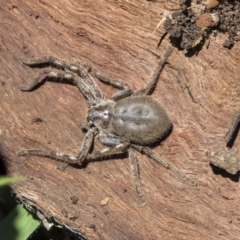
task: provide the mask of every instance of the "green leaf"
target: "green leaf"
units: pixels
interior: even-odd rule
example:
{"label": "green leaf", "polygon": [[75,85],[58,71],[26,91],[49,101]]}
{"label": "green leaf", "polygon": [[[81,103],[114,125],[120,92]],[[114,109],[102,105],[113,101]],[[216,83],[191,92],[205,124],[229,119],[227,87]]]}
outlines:
{"label": "green leaf", "polygon": [[15,208],[0,224],[0,239],[3,240],[25,240],[38,228],[41,223],[40,221],[34,218],[32,214],[31,214],[24,208],[20,205],[18,204]]}
{"label": "green leaf", "polygon": [[19,177],[0,177],[0,187],[3,186],[8,185],[12,183],[25,180],[26,178],[22,176],[17,176]]}

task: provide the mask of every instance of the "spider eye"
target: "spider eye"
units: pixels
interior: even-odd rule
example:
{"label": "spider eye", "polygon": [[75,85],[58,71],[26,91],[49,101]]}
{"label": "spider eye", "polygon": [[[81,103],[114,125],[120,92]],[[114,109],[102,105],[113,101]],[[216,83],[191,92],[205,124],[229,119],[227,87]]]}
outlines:
{"label": "spider eye", "polygon": [[97,107],[93,107],[89,112],[88,117],[88,121],[92,122],[92,123],[98,127],[101,127],[106,128],[108,126],[110,117],[111,116],[110,111],[108,107],[109,106],[99,106]]}

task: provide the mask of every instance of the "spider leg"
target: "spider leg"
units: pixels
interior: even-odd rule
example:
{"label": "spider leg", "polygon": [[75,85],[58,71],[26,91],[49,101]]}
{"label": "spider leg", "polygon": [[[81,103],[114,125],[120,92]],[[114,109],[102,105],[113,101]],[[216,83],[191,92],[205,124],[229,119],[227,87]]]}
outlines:
{"label": "spider leg", "polygon": [[51,56],[47,57],[44,57],[40,59],[36,59],[24,60],[21,61],[26,65],[32,67],[40,65],[50,65],[57,68],[61,70],[73,72],[74,73],[81,77],[85,82],[91,89],[93,96],[94,94],[95,99],[100,98],[102,98],[102,94],[100,90],[93,79],[90,75],[89,73],[90,69],[90,67],[87,63],[83,63],[79,65],[78,65],[63,61]]}
{"label": "spider leg", "polygon": [[121,91],[115,94],[110,98],[115,101],[116,101],[129,96],[132,94],[132,90],[130,88],[128,84],[120,81],[110,79],[98,72],[95,73],[95,74],[98,79],[104,83],[113,86],[115,88],[120,89]]}
{"label": "spider leg", "polygon": [[235,134],[238,127],[239,127],[240,117],[240,108],[235,115],[232,122],[230,127],[225,137],[225,139],[228,147],[228,145],[229,145],[232,140],[233,142],[234,134]]}
{"label": "spider leg", "polygon": [[173,172],[181,179],[188,182],[190,185],[195,186],[197,185],[196,182],[187,177],[183,172],[174,165],[170,163],[162,157],[154,152],[150,148],[141,146],[135,144],[131,144],[132,147],[138,151],[146,155],[150,158],[152,159],[163,166],[164,167],[171,170]]}
{"label": "spider leg", "polygon": [[93,154],[89,154],[87,157],[88,161],[95,161],[100,159],[104,157],[108,157],[112,155],[115,155],[123,153],[127,151],[129,156],[131,167],[133,174],[135,186],[137,193],[143,204],[147,203],[145,202],[140,183],[139,170],[138,160],[137,159],[134,153],[133,149],[129,148],[130,144],[131,143],[127,140],[119,137],[112,136],[108,136],[102,135],[103,136],[99,136],[99,141],[103,144],[108,146],[112,146],[113,147],[104,148],[103,150],[94,152]]}
{"label": "spider leg", "polygon": [[[44,157],[50,158],[55,160],[70,164],[77,164],[81,165],[85,161],[93,142],[93,140],[97,130],[94,128],[87,132],[86,134],[83,141],[78,155],[76,156],[71,156],[61,153],[56,152],[51,150],[28,149],[23,150],[16,153],[18,156],[31,155],[39,156]],[[60,169],[66,168],[67,164],[64,164],[64,166],[61,165]]]}
{"label": "spider leg", "polygon": [[96,97],[91,88],[85,83],[84,79],[83,79],[75,73],[62,71],[63,70],[55,70],[45,69],[40,72],[38,77],[29,85],[25,87],[23,87],[19,88],[23,91],[31,91],[38,87],[41,83],[45,81],[64,82],[64,81],[72,84],[77,86],[80,91],[84,96],[90,103],[94,102],[96,99]]}
{"label": "spider leg", "polygon": [[159,76],[161,72],[162,71],[164,66],[167,61],[168,58],[171,54],[173,50],[174,49],[170,46],[168,46],[168,47],[163,53],[160,58],[156,68],[154,70],[151,75],[150,79],[144,88],[140,90],[134,92],[133,95],[137,95],[144,94],[148,95],[151,94],[155,87],[159,79]]}
{"label": "spider leg", "polygon": [[139,170],[139,166],[137,157],[136,157],[132,148],[129,148],[128,151],[131,167],[134,179],[135,187],[138,195],[142,202],[145,203],[145,201],[142,191],[140,181]]}
{"label": "spider leg", "polygon": [[112,155],[116,155],[121,154],[126,152],[130,145],[130,142],[126,139],[118,137],[113,136],[99,135],[98,139],[103,145],[107,145],[108,147],[105,148],[100,151],[96,151],[91,154],[88,155],[87,158],[88,161],[94,161],[97,159],[111,156]]}
{"label": "spider leg", "polygon": [[91,70],[90,69],[90,67],[85,63],[78,65],[66,62],[58,59],[52,56],[48,56],[46,57],[45,57],[37,59],[29,59],[27,60],[23,59],[22,62],[26,65],[32,67],[40,65],[50,65],[53,67],[63,70],[68,70],[75,73],[79,73],[80,72],[84,69],[87,71]]}

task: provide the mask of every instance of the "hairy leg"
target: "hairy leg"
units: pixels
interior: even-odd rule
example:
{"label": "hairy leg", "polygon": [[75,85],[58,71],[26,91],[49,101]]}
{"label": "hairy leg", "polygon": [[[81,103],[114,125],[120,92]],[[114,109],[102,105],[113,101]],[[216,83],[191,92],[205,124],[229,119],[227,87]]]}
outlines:
{"label": "hairy leg", "polygon": [[143,203],[146,203],[144,197],[143,193],[142,192],[140,181],[139,170],[139,166],[137,157],[136,157],[132,148],[129,148],[128,151],[131,167],[132,172],[133,174],[135,186],[137,193],[139,197]]}
{"label": "hairy leg", "polygon": [[108,146],[100,151],[96,151],[91,154],[90,153],[87,157],[88,161],[95,161],[102,158],[107,157],[114,155],[122,154],[126,152],[130,145],[130,142],[127,140],[119,137],[111,136],[107,136],[103,135],[102,137],[101,135],[98,137],[100,142],[104,145]]}
{"label": "hairy leg", "polygon": [[115,94],[110,98],[115,101],[116,101],[129,96],[132,94],[132,90],[130,88],[128,84],[120,81],[110,79],[98,72],[95,73],[95,74],[97,78],[101,81],[106,84],[108,84],[116,88],[121,90],[121,91]]}
{"label": "hairy leg", "polygon": [[143,194],[141,189],[139,173],[139,168],[138,161],[134,153],[133,149],[129,148],[130,144],[130,142],[124,139],[118,137],[112,136],[99,136],[99,139],[102,144],[109,146],[108,148],[104,148],[103,150],[99,151],[93,152],[93,154],[89,154],[87,157],[88,161],[95,161],[105,157],[109,157],[110,156],[125,153],[127,150],[129,157],[132,171],[134,179],[135,186],[137,193],[143,204],[145,204],[145,202]]}
{"label": "hairy leg", "polygon": [[174,49],[170,46],[168,46],[166,50],[163,53],[160,58],[157,66],[154,70],[150,78],[150,79],[147,84],[143,89],[135,91],[133,94],[133,95],[137,95],[142,94],[150,95],[154,89],[159,79],[159,76],[161,72],[162,71],[164,66],[167,61],[168,58],[171,54],[173,50]]}
{"label": "hairy leg", "polygon": [[45,69],[40,72],[38,77],[29,85],[25,87],[23,87],[19,88],[23,91],[31,91],[38,87],[41,83],[45,81],[64,82],[68,82],[77,86],[81,92],[89,102],[90,104],[95,101],[95,97],[94,94],[91,89],[85,82],[81,77],[74,73],[62,71],[63,70],[57,70]]}
{"label": "hairy leg", "polygon": [[163,166],[164,167],[171,170],[173,172],[181,179],[188,182],[190,185],[195,186],[197,185],[196,182],[187,177],[183,172],[174,165],[170,163],[165,159],[159,155],[157,154],[148,147],[145,147],[134,144],[131,144],[132,147],[138,151],[146,155],[150,158],[152,159]]}
{"label": "hairy leg", "polygon": [[22,60],[22,62],[26,65],[31,67],[45,65],[49,65],[58,69],[65,71],[74,73],[81,77],[85,81],[86,85],[90,88],[95,99],[100,98],[102,98],[102,94],[100,90],[95,82],[92,78],[89,73],[90,69],[90,67],[87,63],[83,63],[79,65],[78,65],[63,61],[51,56],[47,57],[46,57],[39,59]]}
{"label": "hairy leg", "polygon": [[[87,132],[85,136],[78,155],[76,156],[71,156],[61,153],[56,152],[52,150],[47,150],[31,149],[27,149],[20,151],[16,153],[18,156],[31,155],[40,156],[49,158],[66,163],[71,164],[77,164],[82,165],[82,164],[87,158],[87,156],[92,145],[94,137],[96,134],[96,129],[92,129],[88,132]],[[61,167],[60,167],[61,169],[63,168]],[[67,166],[66,164],[65,167]]]}
{"label": "hairy leg", "polygon": [[68,70],[75,73],[78,73],[84,70],[88,71],[90,70],[90,66],[89,66],[85,63],[78,65],[63,61],[56,58],[52,56],[46,56],[46,57],[35,59],[23,59],[22,61],[25,65],[33,67],[35,66],[44,65],[49,65],[51,66],[65,71]]}

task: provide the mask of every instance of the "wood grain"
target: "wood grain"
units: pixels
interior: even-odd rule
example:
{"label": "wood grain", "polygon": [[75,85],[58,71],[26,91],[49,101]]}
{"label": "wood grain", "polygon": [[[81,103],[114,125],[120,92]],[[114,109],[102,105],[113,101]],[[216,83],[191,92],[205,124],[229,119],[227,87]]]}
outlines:
{"label": "wood grain", "polygon": [[[170,44],[167,37],[158,49],[157,44],[164,31],[162,25],[154,32],[160,20],[169,13],[164,8],[164,1],[130,1],[122,0],[79,1],[73,0],[53,1],[20,1],[14,0],[2,2],[0,8],[1,17],[0,38],[0,136],[1,152],[10,175],[25,175],[28,180],[14,185],[13,190],[20,201],[29,209],[41,216],[46,227],[47,222],[66,227],[84,239],[202,239],[238,239],[240,235],[240,196],[239,179],[212,169],[206,157],[206,152],[213,152],[224,146],[224,136],[234,115],[240,104],[240,83],[239,78],[240,44],[238,43],[230,50],[222,48],[222,44],[226,37],[222,34],[211,38],[209,49],[203,48],[199,54],[188,57],[182,52],[175,49],[163,71],[153,96],[164,106],[173,123],[173,130],[170,136],[158,146],[154,150],[179,167],[191,178],[198,183],[197,187],[193,187],[180,180],[173,174],[145,156],[138,154],[142,188],[147,202],[146,206],[141,205],[135,190],[128,158],[92,163],[84,169],[70,167],[61,173],[57,168],[59,163],[46,158],[34,157],[18,157],[14,153],[25,148],[53,149],[70,154],[77,153],[84,135],[80,128],[80,124],[87,116],[87,102],[74,86],[47,82],[35,91],[28,93],[19,91],[19,87],[27,84],[35,78],[41,69],[32,69],[22,64],[21,59],[35,58],[51,55],[72,62],[86,62],[106,75],[126,82],[135,90],[140,89],[145,85],[163,50]],[[116,91],[110,87],[98,83],[105,97],[109,97]],[[234,150],[240,147],[240,136],[233,146]],[[78,197],[77,204],[73,204],[71,197]],[[107,204],[101,205],[108,198]]]}

